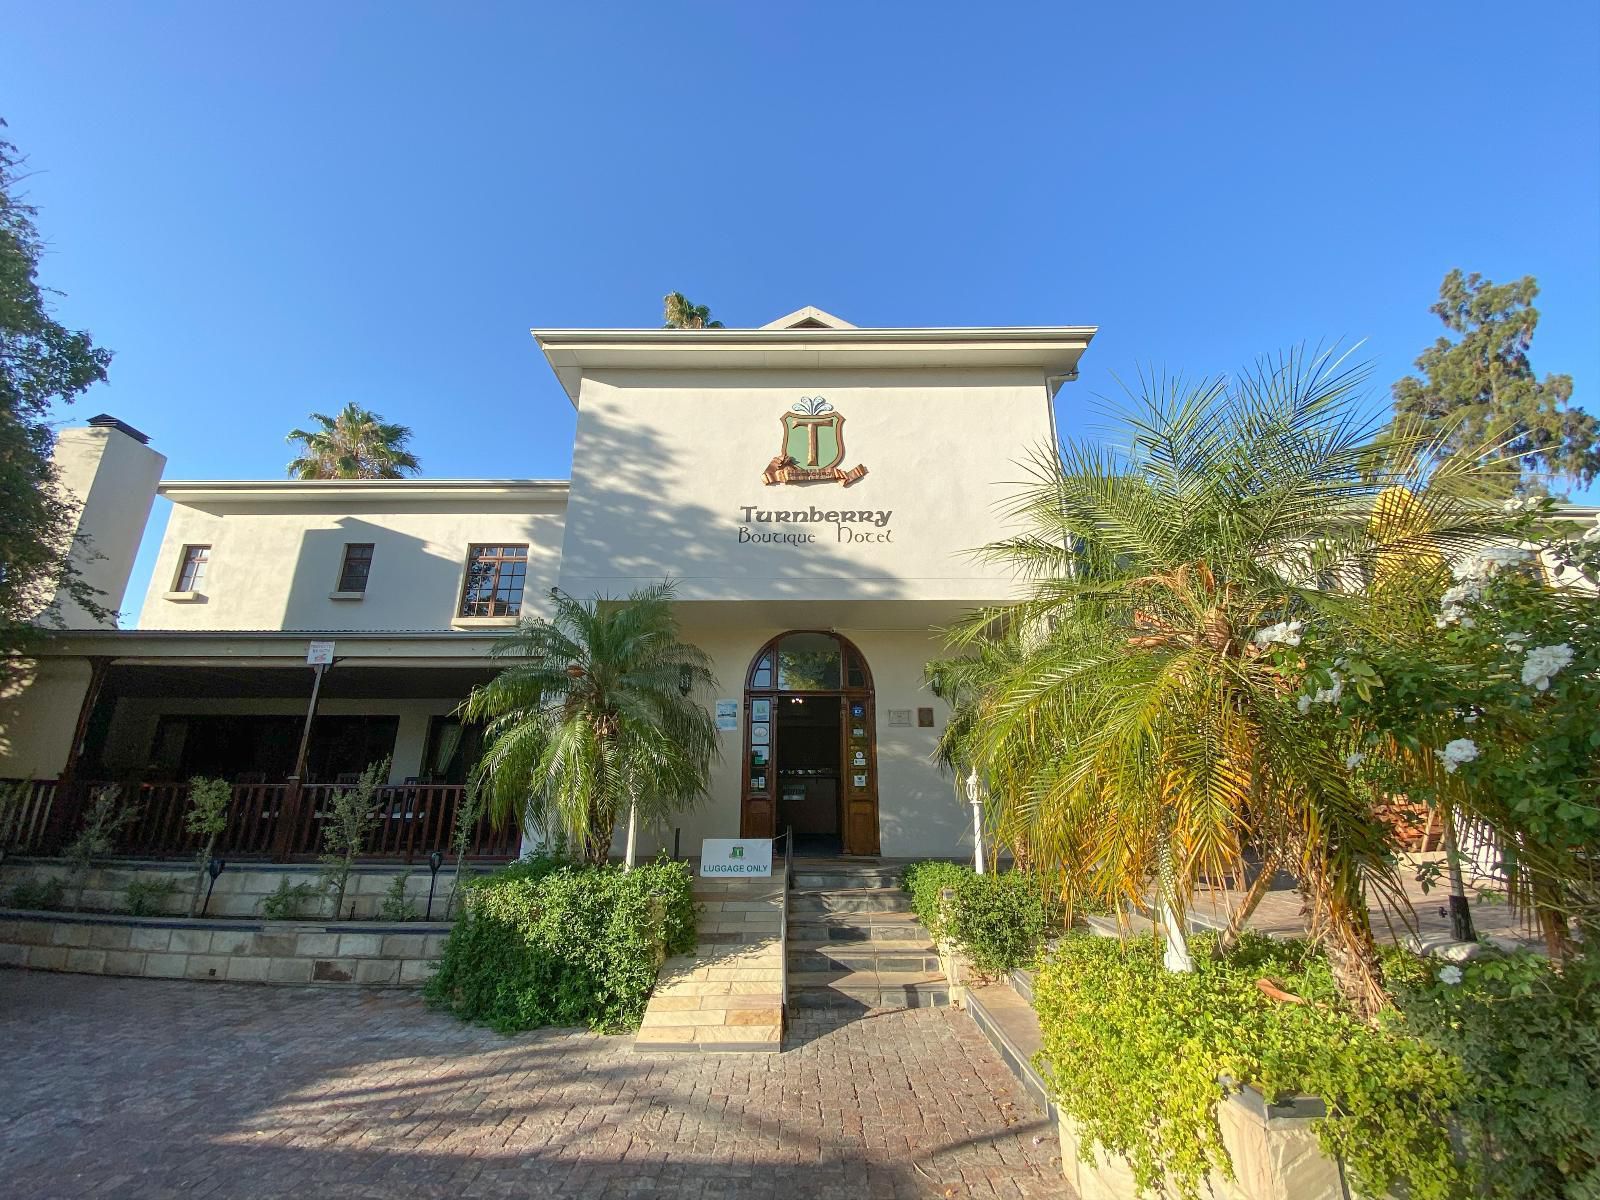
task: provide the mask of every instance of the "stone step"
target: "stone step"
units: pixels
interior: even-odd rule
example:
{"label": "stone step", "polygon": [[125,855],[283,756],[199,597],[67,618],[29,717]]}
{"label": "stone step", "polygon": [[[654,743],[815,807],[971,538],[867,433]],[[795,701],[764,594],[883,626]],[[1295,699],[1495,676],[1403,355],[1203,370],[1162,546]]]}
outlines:
{"label": "stone step", "polygon": [[807,890],[796,888],[790,892],[789,909],[791,916],[812,913],[855,913],[878,912],[910,913],[910,897],[898,888],[832,888]]}
{"label": "stone step", "polygon": [[789,943],[786,960],[790,975],[840,970],[892,972],[934,973],[940,970],[939,959],[931,943],[884,941]]}
{"label": "stone step", "polygon": [[794,887],[803,890],[828,889],[900,889],[900,870],[893,868],[869,867],[871,868],[807,869],[796,868],[793,874]]}
{"label": "stone step", "polygon": [[931,938],[914,913],[888,912],[862,912],[858,913],[813,913],[791,914],[788,921],[788,939],[791,943],[820,942],[913,941],[931,943]]}
{"label": "stone step", "polygon": [[789,1003],[792,1008],[894,1009],[948,1005],[948,983],[938,972],[836,971],[790,972],[789,977]]}

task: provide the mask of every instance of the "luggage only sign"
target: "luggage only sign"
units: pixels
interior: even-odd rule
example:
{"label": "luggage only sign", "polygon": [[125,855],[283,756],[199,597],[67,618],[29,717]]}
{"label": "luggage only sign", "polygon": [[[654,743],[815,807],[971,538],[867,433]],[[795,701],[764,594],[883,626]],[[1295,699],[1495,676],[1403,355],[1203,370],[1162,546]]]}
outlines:
{"label": "luggage only sign", "polygon": [[699,874],[701,878],[754,877],[770,877],[772,872],[772,839],[703,839]]}

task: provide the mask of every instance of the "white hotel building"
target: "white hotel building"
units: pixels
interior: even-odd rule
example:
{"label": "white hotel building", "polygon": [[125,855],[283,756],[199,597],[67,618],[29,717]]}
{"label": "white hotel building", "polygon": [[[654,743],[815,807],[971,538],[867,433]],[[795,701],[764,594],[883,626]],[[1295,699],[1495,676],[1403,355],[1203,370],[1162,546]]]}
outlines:
{"label": "white hotel building", "polygon": [[[578,412],[571,480],[185,481],[161,479],[164,460],[136,431],[108,417],[62,434],[57,454],[64,483],[85,502],[79,523],[99,557],[81,560],[87,577],[119,608],[155,494],[173,502],[152,581],[131,628],[104,628],[73,608],[0,704],[0,777],[39,780],[26,846],[49,851],[94,784],[119,782],[144,800],[128,853],[177,853],[182,783],[195,774],[222,776],[238,785],[226,853],[292,859],[313,852],[315,794],[387,756],[394,788],[380,852],[411,857],[443,846],[478,740],[453,714],[472,686],[494,673],[486,651],[519,621],[543,613],[552,586],[579,598],[617,596],[667,577],[677,582],[682,633],[714,659],[721,746],[707,799],[641,844],[695,851],[702,836],[769,836],[791,825],[809,851],[904,857],[970,853],[965,807],[930,755],[947,712],[923,685],[923,664],[943,652],[936,630],[969,609],[1013,596],[1014,579],[967,553],[1002,534],[995,510],[1031,450],[1054,439],[1052,400],[1094,335],[1094,328],[862,329],[808,307],[756,330],[534,330],[535,340]],[[292,774],[315,674],[305,663],[312,642],[334,642],[335,662],[320,684],[303,785]],[[489,855],[515,852],[516,835],[483,830],[476,848]]]}

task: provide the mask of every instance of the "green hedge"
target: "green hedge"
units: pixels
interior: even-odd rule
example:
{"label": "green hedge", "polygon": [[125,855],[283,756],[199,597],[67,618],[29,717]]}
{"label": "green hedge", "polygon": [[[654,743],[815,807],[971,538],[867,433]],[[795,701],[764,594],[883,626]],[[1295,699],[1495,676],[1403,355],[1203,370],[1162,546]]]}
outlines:
{"label": "green hedge", "polygon": [[[1019,871],[979,875],[967,866],[934,859],[910,865],[902,875],[902,886],[910,895],[913,909],[935,940],[952,942],[982,975],[995,976],[1032,963],[1051,925],[1044,888],[1038,879]],[[955,893],[947,910],[941,906],[941,892],[948,887]]]}
{"label": "green hedge", "polygon": [[696,942],[692,879],[686,863],[662,861],[623,871],[620,867],[580,865],[551,858],[532,858],[492,874],[464,882],[463,910],[447,940],[439,967],[424,989],[429,1002],[506,1033],[546,1025],[587,1025],[604,1033],[637,1027],[655,981],[658,955],[690,951]]}

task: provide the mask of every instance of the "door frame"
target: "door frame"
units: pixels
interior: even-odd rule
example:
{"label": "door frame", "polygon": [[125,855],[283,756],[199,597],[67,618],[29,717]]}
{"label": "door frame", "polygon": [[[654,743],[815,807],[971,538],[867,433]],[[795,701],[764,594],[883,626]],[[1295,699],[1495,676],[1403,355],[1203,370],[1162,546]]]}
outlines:
{"label": "door frame", "polygon": [[[781,832],[777,827],[778,779],[777,704],[788,697],[837,698],[840,705],[839,801],[842,854],[873,857],[880,853],[877,751],[873,678],[866,657],[850,639],[831,629],[788,629],[767,640],[753,655],[744,676],[743,713],[744,720],[740,752],[740,837],[771,838]],[[816,634],[834,639],[841,651],[839,689],[787,692],[778,688],[777,649],[781,640],[796,634]],[[765,768],[755,766],[753,703],[768,701],[766,756]],[[852,753],[864,749],[865,771],[852,766]],[[859,717],[851,713],[854,704],[863,709]],[[855,779],[865,777],[865,786],[856,786]],[[852,685],[853,671],[860,683]],[[864,731],[858,738],[853,731],[858,728]]]}

